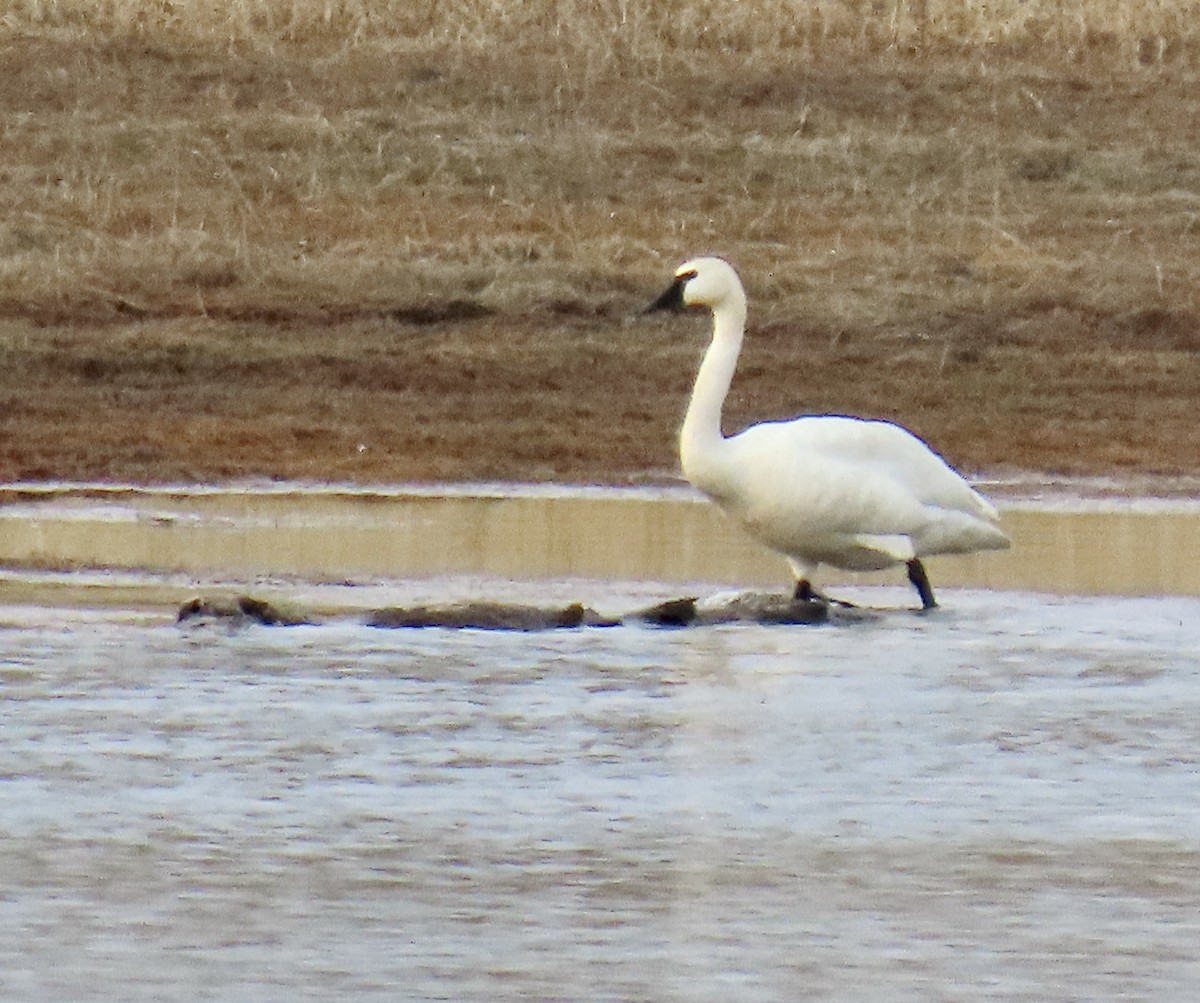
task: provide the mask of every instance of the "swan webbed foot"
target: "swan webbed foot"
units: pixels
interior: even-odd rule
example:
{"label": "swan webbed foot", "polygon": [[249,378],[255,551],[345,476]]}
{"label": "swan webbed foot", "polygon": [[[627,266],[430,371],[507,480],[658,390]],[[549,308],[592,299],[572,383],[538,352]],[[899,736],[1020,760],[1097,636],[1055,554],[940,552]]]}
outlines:
{"label": "swan webbed foot", "polygon": [[800,579],[796,583],[792,599],[797,602],[812,602],[826,606],[835,605],[843,608],[852,609],[858,608],[854,603],[829,597],[815,590],[807,579]]}
{"label": "swan webbed foot", "polygon": [[923,610],[933,609],[938,606],[926,570],[919,558],[913,558],[907,562],[908,579],[916,589],[921,600]]}

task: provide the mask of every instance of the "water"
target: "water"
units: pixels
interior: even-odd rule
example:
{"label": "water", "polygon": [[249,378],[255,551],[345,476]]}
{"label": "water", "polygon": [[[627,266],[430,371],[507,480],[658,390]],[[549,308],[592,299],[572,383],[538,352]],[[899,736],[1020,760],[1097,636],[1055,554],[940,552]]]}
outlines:
{"label": "water", "polygon": [[[473,573],[522,579],[584,577],[607,580],[720,581],[747,587],[781,589],[792,580],[786,561],[761,546],[690,488],[615,488],[560,485],[317,486],[285,482],[269,485],[142,487],[114,485],[0,485],[0,566],[59,568],[136,568],[254,576],[268,574],[335,580],[347,576],[415,577]],[[1033,492],[1023,483],[1021,494],[1005,493],[1001,519],[1014,544],[1010,551],[932,558],[927,563],[934,585],[1099,594],[1200,596],[1200,503],[1194,493],[1155,497],[1102,493],[1097,484],[1074,485],[1087,493],[1055,489]],[[818,582],[823,586],[903,581],[903,572],[855,576],[822,567]]]}
{"label": "water", "polygon": [[[1193,1000],[1200,974],[1200,603],[1192,599],[1073,598],[947,589],[934,616],[895,613],[872,623],[822,627],[623,628],[530,635],[369,629],[347,619],[305,628],[178,627],[160,612],[0,607],[0,998],[7,1000],[591,1000],[740,1001]],[[886,604],[908,600],[904,589],[859,592]]]}

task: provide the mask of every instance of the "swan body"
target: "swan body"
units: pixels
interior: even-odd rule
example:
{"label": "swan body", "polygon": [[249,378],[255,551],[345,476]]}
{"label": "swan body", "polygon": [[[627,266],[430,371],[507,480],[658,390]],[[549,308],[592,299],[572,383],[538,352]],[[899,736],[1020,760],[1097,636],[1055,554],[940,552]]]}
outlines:
{"label": "swan body", "polygon": [[1006,548],[1010,542],[998,525],[998,511],[919,438],[894,423],[824,414],[756,424],[728,438],[721,431],[721,412],[735,369],[745,329],[746,298],[735,269],[720,258],[699,258],[681,265],[671,286],[649,309],[709,308],[713,317],[713,337],[702,361],[680,433],[680,457],[685,478],[767,546],[786,557],[796,578],[796,598],[815,598],[810,581],[820,564],[856,571],[876,571],[904,563],[926,609],[936,605],[921,557]]}

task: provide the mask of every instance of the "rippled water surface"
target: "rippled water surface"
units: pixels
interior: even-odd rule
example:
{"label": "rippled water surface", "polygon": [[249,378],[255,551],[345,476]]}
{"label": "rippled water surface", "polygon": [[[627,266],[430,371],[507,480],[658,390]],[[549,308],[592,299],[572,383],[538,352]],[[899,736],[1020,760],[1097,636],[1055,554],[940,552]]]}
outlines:
{"label": "rippled water surface", "polygon": [[162,614],[0,607],[0,999],[387,1000],[1194,1000],[1200,977],[1200,603],[1179,599],[1084,599],[948,590],[934,616],[897,613],[866,624],[812,628],[731,626],[678,631],[631,628],[536,634],[377,630],[342,621],[302,628],[177,626]]}

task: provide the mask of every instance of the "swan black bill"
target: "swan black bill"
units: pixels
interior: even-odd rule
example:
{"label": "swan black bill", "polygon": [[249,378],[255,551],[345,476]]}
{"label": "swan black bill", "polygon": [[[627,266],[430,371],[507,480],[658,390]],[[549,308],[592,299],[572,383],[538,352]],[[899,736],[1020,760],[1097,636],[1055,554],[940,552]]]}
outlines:
{"label": "swan black bill", "polygon": [[683,296],[685,285],[696,275],[695,271],[676,276],[669,288],[642,312],[646,314],[661,311],[669,311],[677,312],[685,310],[685,304]]}

